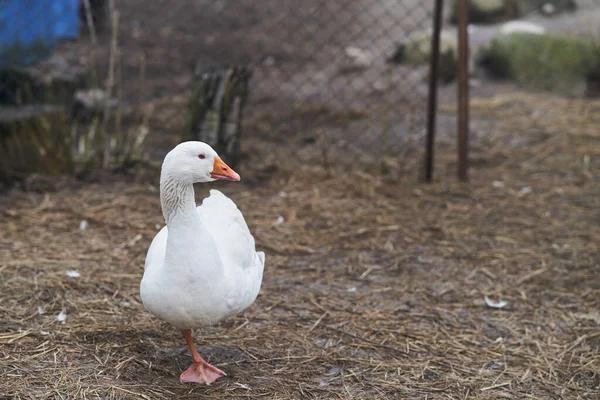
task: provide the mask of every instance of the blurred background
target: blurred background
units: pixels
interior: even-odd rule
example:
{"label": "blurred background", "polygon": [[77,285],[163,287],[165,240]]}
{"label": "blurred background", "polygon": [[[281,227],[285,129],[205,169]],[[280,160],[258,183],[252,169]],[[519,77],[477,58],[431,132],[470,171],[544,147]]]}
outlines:
{"label": "blurred background", "polygon": [[[253,309],[202,333],[200,344],[212,363],[232,371],[231,378],[211,388],[191,388],[193,396],[293,398],[431,398],[439,394],[451,398],[594,398],[600,389],[599,323],[600,157],[600,0],[470,0],[468,8],[468,85],[470,94],[469,183],[457,181],[458,1],[443,1],[433,183],[423,183],[434,1],[398,0],[178,0],[0,0],[0,360],[2,393],[12,398],[180,398],[190,391],[175,384],[187,356],[176,348],[177,334],[144,312],[137,293],[145,251],[162,222],[157,183],[163,156],[181,140],[206,140],[243,176],[240,184],[215,184],[237,202],[268,261],[263,289]],[[198,201],[208,189],[198,187]]]}
{"label": "blurred background", "polygon": [[[140,156],[158,161],[178,141],[195,137],[190,126],[204,111],[190,108],[190,103],[210,101],[207,94],[193,91],[210,74],[216,79],[230,68],[247,68],[242,87],[235,88],[236,75],[222,84],[243,100],[237,129],[246,131],[243,153],[251,155],[255,140],[266,155],[292,156],[308,163],[324,162],[329,154],[347,154],[338,162],[363,168],[394,169],[409,162],[417,175],[425,125],[434,2],[364,0],[359,1],[305,2],[301,8],[287,2],[219,1],[181,1],[176,4],[99,1],[56,0],[43,4],[34,1],[6,2],[2,9],[3,68],[0,90],[6,131],[17,130],[19,139],[3,137],[4,151],[16,157],[1,168],[5,183],[27,174],[56,168],[56,172],[91,173],[96,162],[111,170]],[[598,4],[594,0],[566,1],[472,1],[470,7],[470,85],[473,96],[486,96],[513,91],[517,85],[581,98],[598,94]],[[442,103],[455,100],[457,63],[456,4],[446,2],[441,40],[441,65],[439,73]],[[44,157],[18,164],[26,159],[18,150],[30,136],[19,131],[24,119],[11,117],[12,111],[25,115],[33,123],[49,120],[58,125],[51,130],[60,133],[52,143],[61,142],[72,150],[44,152]],[[437,123],[440,139],[455,140],[455,113],[443,109]],[[223,120],[237,119],[229,109],[221,112]]]}

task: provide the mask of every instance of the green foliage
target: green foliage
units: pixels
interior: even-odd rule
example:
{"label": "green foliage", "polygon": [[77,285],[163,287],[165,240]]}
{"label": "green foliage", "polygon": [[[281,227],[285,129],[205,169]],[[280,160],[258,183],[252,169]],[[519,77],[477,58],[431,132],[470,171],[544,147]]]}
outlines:
{"label": "green foliage", "polygon": [[[531,12],[538,10],[545,4],[550,4],[554,6],[555,12],[572,11],[576,8],[576,2],[573,0],[469,0],[468,18],[470,23],[492,23],[512,19],[520,18]],[[454,0],[450,20],[453,24],[457,22],[457,13],[460,1]]]}
{"label": "green foliage", "polygon": [[600,60],[600,52],[594,43],[577,38],[547,35],[539,35],[523,33],[501,36],[493,40],[487,49],[483,50],[479,58],[479,63],[494,75],[499,78],[511,79],[522,85],[529,86],[539,89],[553,91],[564,95],[580,97],[586,94],[588,77],[599,64]]}

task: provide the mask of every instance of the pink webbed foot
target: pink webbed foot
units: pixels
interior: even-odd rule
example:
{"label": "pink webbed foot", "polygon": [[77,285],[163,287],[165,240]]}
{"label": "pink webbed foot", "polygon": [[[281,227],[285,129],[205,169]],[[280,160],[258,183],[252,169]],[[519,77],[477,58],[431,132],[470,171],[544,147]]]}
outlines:
{"label": "pink webbed foot", "polygon": [[226,376],[224,372],[206,362],[198,353],[192,340],[191,330],[187,329],[181,331],[181,332],[189,347],[192,355],[193,364],[180,375],[180,383],[196,383],[209,385],[221,377]]}
{"label": "pink webbed foot", "polygon": [[180,383],[196,383],[209,385],[221,377],[226,376],[224,372],[217,368],[203,361],[199,362],[195,362],[182,373],[180,377]]}

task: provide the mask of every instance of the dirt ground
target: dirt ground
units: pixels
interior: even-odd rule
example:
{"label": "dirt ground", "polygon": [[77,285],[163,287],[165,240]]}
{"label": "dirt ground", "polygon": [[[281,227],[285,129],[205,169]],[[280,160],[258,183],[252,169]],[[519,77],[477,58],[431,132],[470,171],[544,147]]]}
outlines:
{"label": "dirt ground", "polygon": [[[297,44],[269,53],[267,44],[288,42],[275,37],[278,13],[264,17],[247,12],[217,21],[227,36],[210,38],[212,15],[235,3],[224,1],[145,2],[129,0],[121,5],[122,103],[137,113],[151,112],[147,153],[158,160],[179,140],[185,114],[185,96],[194,60],[246,62],[246,55],[267,54],[286,67],[249,107],[244,129],[242,182],[215,185],[237,202],[267,259],[262,291],[254,304],[243,314],[194,333],[202,355],[229,375],[208,388],[178,384],[179,373],[192,361],[179,332],[145,312],[138,296],[145,252],[162,223],[156,172],[140,167],[130,173],[86,182],[33,178],[27,191],[16,188],[0,195],[0,399],[235,399],[239,398],[294,399],[596,399],[600,397],[600,101],[562,99],[546,94],[509,93],[472,100],[471,183],[456,182],[455,107],[445,96],[440,111],[435,183],[421,183],[422,148],[421,117],[409,118],[411,107],[372,91],[343,106],[297,106],[292,87],[271,90],[294,74],[307,74],[306,69],[295,71],[293,60],[303,59]],[[61,50],[89,63],[89,43],[84,39]],[[485,299],[507,302],[503,309],[486,306]],[[207,194],[208,185],[197,187],[198,202]],[[93,56],[107,62],[101,45]],[[289,43],[307,41],[288,33]],[[337,48],[349,43],[338,33]],[[269,9],[288,2],[268,1]],[[388,125],[394,135],[382,140]],[[142,80],[138,80],[141,65],[146,65]],[[330,18],[306,6],[306,11]]]}
{"label": "dirt ground", "polygon": [[[59,185],[55,191],[39,193],[14,190],[0,198],[0,358],[2,399],[80,398],[151,399],[196,398],[352,398],[595,399],[600,392],[600,315],[597,308],[600,295],[600,184],[599,103],[518,94],[473,102],[474,128],[471,184],[459,184],[453,179],[454,147],[442,141],[438,147],[438,167],[450,168],[433,185],[419,183],[412,172],[382,175],[366,170],[336,167],[346,155],[333,152],[329,173],[308,158],[273,158],[260,151],[260,141],[248,141],[249,160],[244,164],[242,183],[219,185],[242,209],[261,249],[268,253],[263,288],[255,304],[244,314],[195,333],[202,354],[229,375],[210,387],[181,386],[177,377],[191,360],[178,333],[143,310],[138,291],[145,251],[162,222],[156,184],[133,183],[124,178],[103,183]],[[414,171],[421,158],[419,153],[408,154],[406,171]],[[502,310],[486,306],[483,296],[508,303]],[[63,324],[56,320],[60,312],[67,313]],[[67,271],[78,271],[81,277],[68,277]],[[207,192],[204,186],[198,190],[198,200]]]}

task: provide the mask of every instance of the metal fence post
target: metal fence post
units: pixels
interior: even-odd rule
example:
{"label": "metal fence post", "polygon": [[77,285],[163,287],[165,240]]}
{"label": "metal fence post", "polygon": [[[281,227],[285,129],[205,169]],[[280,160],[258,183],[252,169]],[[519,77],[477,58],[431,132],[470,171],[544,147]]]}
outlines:
{"label": "metal fence post", "polygon": [[468,75],[469,41],[467,28],[468,20],[468,14],[469,0],[460,0],[458,11],[458,108],[458,179],[462,181],[468,181],[468,163],[469,129],[469,88]]}
{"label": "metal fence post", "polygon": [[437,102],[437,93],[439,69],[439,60],[440,42],[441,26],[442,22],[443,0],[436,0],[435,5],[433,19],[433,32],[431,40],[431,52],[429,78],[429,88],[427,114],[427,130],[425,160],[425,180],[431,182],[433,178],[434,162],[434,147],[436,124]]}

